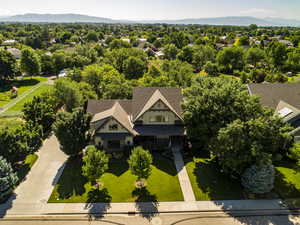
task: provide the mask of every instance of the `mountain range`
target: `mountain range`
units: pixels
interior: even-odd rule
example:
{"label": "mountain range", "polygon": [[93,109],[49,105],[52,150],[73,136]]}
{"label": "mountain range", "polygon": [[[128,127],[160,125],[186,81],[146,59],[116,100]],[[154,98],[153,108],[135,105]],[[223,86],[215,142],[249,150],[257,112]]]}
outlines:
{"label": "mountain range", "polygon": [[151,24],[161,23],[170,24],[195,24],[218,25],[228,25],[247,26],[251,24],[256,24],[259,26],[300,26],[300,20],[296,20],[279,18],[262,18],[250,17],[242,16],[244,17],[237,16],[225,17],[205,18],[201,18],[173,20],[116,20],[108,18],[99,17],[77,14],[21,14],[23,15],[4,16],[0,16],[0,22],[6,22],[10,23],[14,22],[27,23],[107,23],[112,24],[121,23],[128,24],[132,23]]}

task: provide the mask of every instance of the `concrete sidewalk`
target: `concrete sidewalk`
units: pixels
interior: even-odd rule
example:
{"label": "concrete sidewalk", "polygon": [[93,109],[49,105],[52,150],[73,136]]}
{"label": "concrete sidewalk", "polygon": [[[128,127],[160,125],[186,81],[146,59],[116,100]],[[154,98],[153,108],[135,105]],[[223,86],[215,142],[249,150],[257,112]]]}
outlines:
{"label": "concrete sidewalk", "polygon": [[233,201],[229,201],[208,201],[186,202],[170,202],[150,203],[152,202],[144,203],[68,203],[54,203],[18,204],[7,212],[6,216],[23,215],[35,215],[68,214],[122,214],[135,213],[156,214],[169,212],[167,213],[200,212],[209,212],[252,211],[256,211],[260,212],[264,211],[268,211],[289,210],[283,206],[281,200],[243,200]]}
{"label": "concrete sidewalk", "polygon": [[178,175],[178,177],[182,192],[183,193],[184,201],[191,202],[192,202],[196,201],[195,197],[190,181],[187,171],[185,167],[181,152],[180,152],[179,148],[177,148],[173,147],[172,150],[174,157],[174,161]]}

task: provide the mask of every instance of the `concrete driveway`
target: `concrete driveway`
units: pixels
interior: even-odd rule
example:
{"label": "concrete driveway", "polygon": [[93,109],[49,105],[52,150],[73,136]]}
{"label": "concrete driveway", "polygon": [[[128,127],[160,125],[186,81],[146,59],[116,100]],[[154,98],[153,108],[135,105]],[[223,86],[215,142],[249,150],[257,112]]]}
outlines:
{"label": "concrete driveway", "polygon": [[59,148],[59,144],[57,138],[54,136],[49,137],[51,138],[45,140],[42,147],[37,154],[39,157],[37,161],[27,176],[26,180],[21,183],[17,188],[14,195],[8,200],[6,204],[0,205],[0,210],[1,214],[18,214],[21,212],[30,212],[37,211],[41,210],[47,201],[52,191],[54,186],[62,172],[67,157]]}

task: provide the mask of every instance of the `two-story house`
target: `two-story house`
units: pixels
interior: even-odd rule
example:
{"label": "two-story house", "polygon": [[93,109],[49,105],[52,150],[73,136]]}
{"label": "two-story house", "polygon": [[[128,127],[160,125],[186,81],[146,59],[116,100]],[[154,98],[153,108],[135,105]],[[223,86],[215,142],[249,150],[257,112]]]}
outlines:
{"label": "two-story house", "polygon": [[125,146],[140,145],[147,149],[156,150],[162,150],[175,145],[182,146],[185,133],[182,116],[181,103],[183,97],[180,89],[171,87],[139,87],[133,89],[133,96],[132,100],[88,100],[87,112],[93,115],[91,126],[93,136],[93,140],[96,145],[108,151],[121,151]]}

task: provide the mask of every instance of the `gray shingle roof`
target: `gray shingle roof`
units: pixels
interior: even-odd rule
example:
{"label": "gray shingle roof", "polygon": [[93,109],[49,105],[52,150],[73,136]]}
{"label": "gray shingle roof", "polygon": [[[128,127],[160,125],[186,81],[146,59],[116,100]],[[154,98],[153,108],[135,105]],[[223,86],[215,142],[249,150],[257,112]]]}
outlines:
{"label": "gray shingle roof", "polygon": [[268,84],[264,83],[262,84],[248,84],[248,88],[251,95],[256,95],[260,97],[261,99],[261,103],[266,106],[276,109],[276,108],[280,101],[283,101],[299,109],[300,109],[300,83],[296,83],[276,84]]}
{"label": "gray shingle roof", "polygon": [[182,114],[181,102],[183,98],[182,93],[180,88],[170,87],[138,87],[133,89],[133,98],[132,103],[133,101],[132,110],[133,120],[135,120],[144,107],[155,92],[157,89],[161,93],[168,102],[179,116],[183,115]]}
{"label": "gray shingle roof", "polygon": [[87,111],[93,115],[97,114],[97,113],[105,111],[113,107],[113,105],[117,102],[119,103],[126,112],[126,113],[130,115],[132,110],[131,111],[132,103],[131,105],[132,100],[89,100],[88,102]]}
{"label": "gray shingle roof", "polygon": [[91,122],[95,122],[103,120],[107,118],[113,118],[117,121],[125,128],[131,133],[135,135],[136,133],[133,129],[133,125],[132,125],[130,120],[129,115],[123,108],[117,100],[112,107],[108,109],[95,114],[94,114],[93,118]]}

